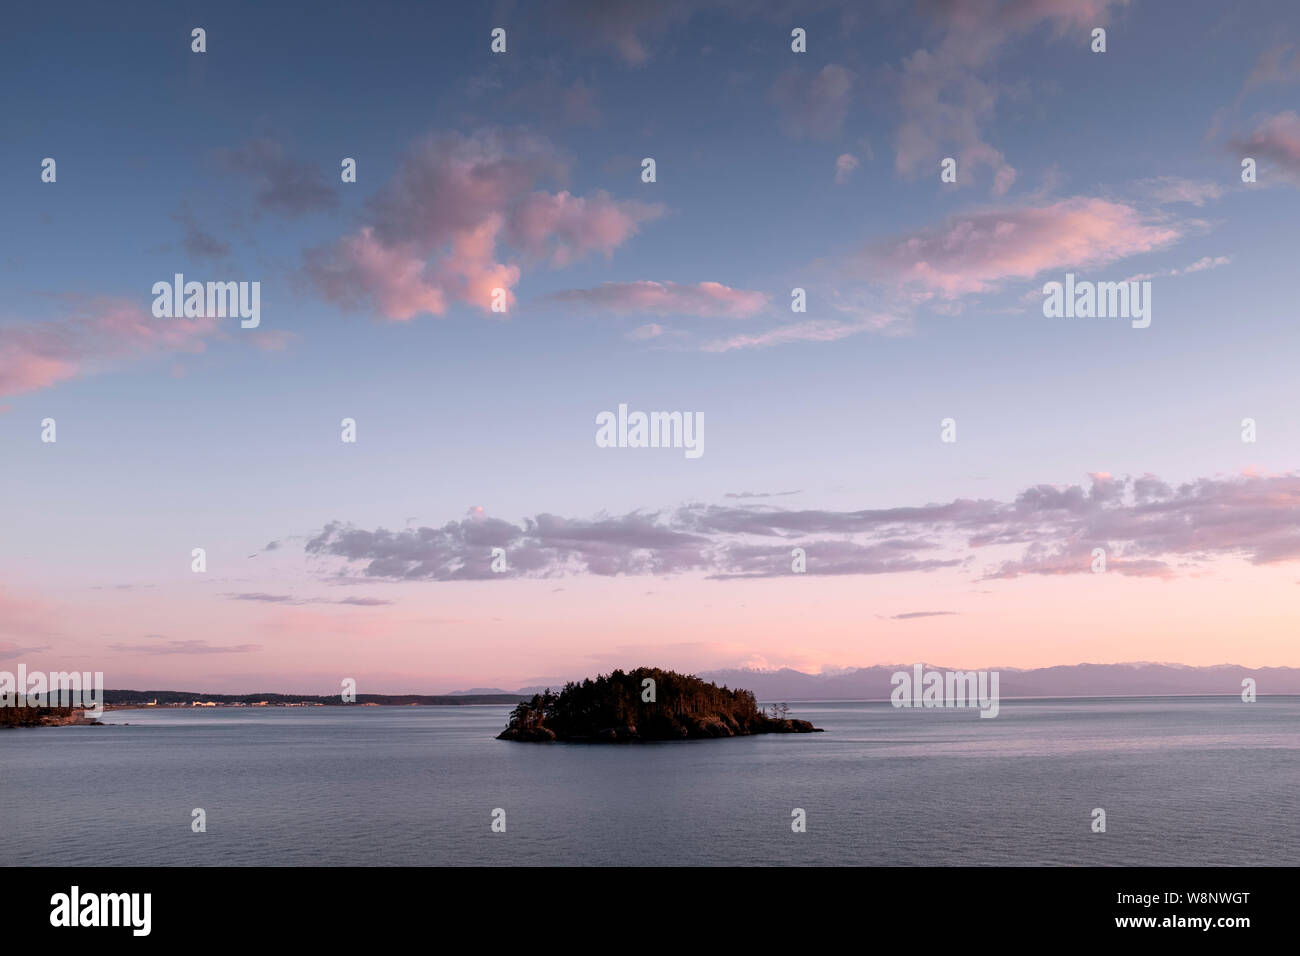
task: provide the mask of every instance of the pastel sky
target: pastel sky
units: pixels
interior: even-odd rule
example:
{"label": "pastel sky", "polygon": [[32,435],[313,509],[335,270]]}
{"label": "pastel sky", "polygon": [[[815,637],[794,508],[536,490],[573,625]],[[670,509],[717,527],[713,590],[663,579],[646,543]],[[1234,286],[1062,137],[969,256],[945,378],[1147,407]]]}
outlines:
{"label": "pastel sky", "polygon": [[[978,668],[1143,660],[1300,666],[1295,607],[1300,594],[1300,438],[1295,225],[1300,215],[1300,10],[1294,3],[1125,0],[941,0],[913,3],[574,0],[465,5],[192,3],[19,5],[6,13],[4,134],[0,139],[0,665],[104,671],[108,687],[335,693],[346,676],[364,692],[426,692],[550,682],[620,666],[833,668],[918,661]],[[1124,318],[1044,318],[1042,286],[1066,277],[1151,282],[1151,326],[1137,330]],[[246,330],[233,318],[154,318],[152,287],[179,272],[189,280],[260,281],[261,326]],[[596,415],[618,409],[701,413],[705,451],[596,447]],[[207,52],[191,52],[191,28],[205,28]],[[939,181],[944,158],[956,159],[957,183]],[[357,182],[341,182],[342,158],[356,159]],[[489,50],[494,27],[506,29],[507,52]],[[505,549],[509,571],[491,571],[492,548]],[[357,442],[341,441],[341,419],[357,421]],[[807,53],[791,51],[793,28],[806,29]],[[793,288],[806,289],[807,312],[791,312]],[[1256,160],[1257,182],[1242,182],[1242,158]],[[792,549],[806,551],[807,572],[791,572]],[[655,158],[656,182],[642,182],[642,158]]]}

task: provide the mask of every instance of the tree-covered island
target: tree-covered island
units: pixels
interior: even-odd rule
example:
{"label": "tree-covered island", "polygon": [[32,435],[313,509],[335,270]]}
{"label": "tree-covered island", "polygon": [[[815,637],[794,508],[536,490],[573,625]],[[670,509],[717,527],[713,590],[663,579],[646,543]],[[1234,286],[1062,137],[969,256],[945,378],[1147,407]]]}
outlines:
{"label": "tree-covered island", "polygon": [[569,682],[558,694],[549,690],[519,704],[511,713],[508,725],[496,739],[529,742],[567,741],[580,742],[652,741],[719,738],[768,733],[798,733],[821,732],[808,721],[786,718],[788,708],[771,717],[760,709],[752,691],[720,687],[693,676],[652,668],[638,668],[628,672],[619,670],[580,682]]}

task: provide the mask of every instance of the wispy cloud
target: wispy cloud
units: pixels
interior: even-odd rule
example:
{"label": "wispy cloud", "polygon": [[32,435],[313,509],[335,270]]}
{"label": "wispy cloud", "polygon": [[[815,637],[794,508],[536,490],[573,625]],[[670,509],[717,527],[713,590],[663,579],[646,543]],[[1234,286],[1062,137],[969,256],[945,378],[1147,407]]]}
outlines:
{"label": "wispy cloud", "polygon": [[1258,159],[1262,158],[1276,164],[1290,182],[1300,182],[1300,118],[1295,111],[1289,110],[1271,116],[1260,122],[1251,134],[1235,139],[1232,144],[1235,150]]}
{"label": "wispy cloud", "polygon": [[547,17],[553,27],[562,30],[582,47],[614,54],[630,66],[643,66],[651,57],[652,44],[671,28],[689,20],[696,4],[690,0],[663,0],[650,4],[626,0],[560,0],[546,9]]}
{"label": "wispy cloud", "polygon": [[955,216],[940,225],[872,244],[850,263],[866,278],[944,298],[995,291],[1006,280],[1031,278],[1045,271],[1105,265],[1126,257],[1167,247],[1183,236],[1178,225],[1148,217],[1131,205],[1098,198],[1077,197],[1048,204],[986,208]]}
{"label": "wispy cloud", "polygon": [[1201,272],[1227,265],[1232,261],[1230,256],[1220,256],[1212,257],[1206,256],[1185,267],[1179,268],[1174,268],[1152,273],[1141,273],[1127,278],[1122,281],[1141,281],[1164,276],[1173,277]]}
{"label": "wispy cloud", "polygon": [[707,281],[694,284],[680,284],[670,281],[641,280],[630,282],[608,282],[594,288],[561,291],[546,298],[551,301],[620,314],[647,314],[704,317],[745,318],[757,314],[766,307],[769,298],[765,293],[732,288],[717,282]]}
{"label": "wispy cloud", "polygon": [[219,240],[200,226],[192,211],[186,205],[171,217],[183,227],[182,247],[187,254],[197,258],[221,258],[229,255],[231,250],[229,243]]}
{"label": "wispy cloud", "polygon": [[1243,86],[1243,92],[1258,87],[1273,85],[1288,85],[1300,82],[1300,51],[1293,42],[1280,42],[1271,46],[1261,53],[1254,65]]}
{"label": "wispy cloud", "polygon": [[940,158],[951,155],[959,161],[959,182],[971,182],[970,170],[986,167],[993,171],[993,195],[1005,195],[1018,175],[1001,151],[986,141],[981,128],[993,118],[1002,90],[989,76],[989,70],[1012,39],[1044,27],[1058,38],[1107,23],[1109,9],[1128,0],[966,0],[926,4],[924,9],[933,15],[940,34],[937,43],[906,56],[897,75],[898,99],[903,118],[897,133],[895,167],[900,174],[912,176],[922,169],[937,169]]}
{"label": "wispy cloud", "polygon": [[282,144],[271,138],[254,139],[240,148],[220,150],[219,157],[224,166],[232,172],[252,178],[256,184],[255,200],[262,209],[292,218],[336,206],[338,202],[338,191],[330,186],[321,167],[288,157]]}
{"label": "wispy cloud", "polygon": [[626,337],[635,341],[646,341],[658,338],[666,334],[666,329],[661,325],[657,323],[647,323],[636,328],[628,332]]}
{"label": "wispy cloud", "polygon": [[5,641],[7,642],[0,642],[0,660],[12,660],[47,650],[48,646],[21,646],[14,643]]}
{"label": "wispy cloud", "polygon": [[[340,570],[380,579],[443,581],[559,576],[565,574],[652,575],[694,572],[721,579],[789,575],[791,548],[805,548],[808,574],[847,575],[919,572],[970,566],[978,552],[991,548],[994,563],[981,573],[987,578],[1092,573],[1093,548],[1104,548],[1110,572],[1138,577],[1168,577],[1230,556],[1260,565],[1300,559],[1300,475],[1246,475],[1230,478],[1205,478],[1173,487],[1152,476],[1117,478],[1097,472],[1088,485],[1035,485],[1009,501],[958,499],[945,503],[851,511],[788,510],[756,505],[690,505],[673,510],[579,519],[542,514],[518,524],[480,515],[434,528],[371,531],[333,522],[306,544],[306,553],[343,560]],[[503,575],[490,571],[491,548],[506,548],[510,571]]]}
{"label": "wispy cloud", "polygon": [[225,595],[231,600],[289,605],[328,604],[347,605],[365,607],[393,605],[395,601],[370,597],[351,597],[335,600],[320,598],[300,598],[290,595],[282,595],[257,592],[235,593]]}
{"label": "wispy cloud", "polygon": [[204,640],[165,640],[160,643],[154,642],[133,644],[117,643],[110,645],[110,650],[127,653],[137,653],[149,655],[197,655],[243,653],[255,652],[261,649],[261,645],[255,644],[223,645],[213,645]]}
{"label": "wispy cloud", "polygon": [[206,348],[205,339],[219,334],[221,319],[157,319],[137,303],[110,297],[64,297],[65,315],[57,319],[0,326],[0,396],[13,395],[41,389],[106,368],[117,362],[179,352],[201,352]]}
{"label": "wispy cloud", "polygon": [[854,170],[858,168],[860,164],[856,156],[848,153],[845,153],[838,156],[835,163],[834,183],[838,185],[841,185],[847,182]]}
{"label": "wispy cloud", "polygon": [[811,319],[783,325],[757,332],[739,334],[707,342],[700,347],[705,352],[727,352],[740,349],[761,348],[797,343],[820,343],[837,341],[866,332],[881,332],[907,321],[898,315],[884,313],[868,313],[848,320],[826,319]]}
{"label": "wispy cloud", "polygon": [[1185,203],[1200,207],[1211,201],[1221,198],[1226,192],[1226,187],[1222,183],[1171,176],[1160,176],[1141,180],[1135,184],[1142,193],[1161,203]]}

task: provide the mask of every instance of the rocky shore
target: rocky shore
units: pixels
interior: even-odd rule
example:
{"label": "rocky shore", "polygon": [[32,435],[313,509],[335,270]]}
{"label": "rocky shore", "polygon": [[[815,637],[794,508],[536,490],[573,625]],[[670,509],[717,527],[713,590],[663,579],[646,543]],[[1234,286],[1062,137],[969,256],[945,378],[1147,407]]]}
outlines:
{"label": "rocky shore", "polygon": [[21,706],[21,707],[0,707],[0,728],[36,727],[51,726],[104,726],[102,721],[87,716],[84,709],[65,707],[49,707]]}

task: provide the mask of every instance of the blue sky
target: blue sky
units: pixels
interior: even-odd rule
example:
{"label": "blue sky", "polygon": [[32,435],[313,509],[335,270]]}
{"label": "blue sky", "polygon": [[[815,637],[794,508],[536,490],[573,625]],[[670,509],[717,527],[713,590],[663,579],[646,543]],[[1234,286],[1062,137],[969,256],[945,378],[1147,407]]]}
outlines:
{"label": "blue sky", "polygon": [[[728,494],[799,492],[747,505],[849,512],[975,499],[1009,502],[1036,485],[1090,487],[1090,474],[1269,484],[1267,500],[1286,502],[1297,444],[1292,268],[1300,164],[1295,125],[1300,17],[1290,3],[1184,4],[978,0],[974,4],[748,5],[726,2],[477,5],[461,10],[383,4],[268,11],[262,4],[138,4],[125,13],[90,5],[12,10],[4,60],[12,88],[0,153],[0,195],[8,226],[0,240],[0,432],[7,594],[36,617],[0,635],[10,648],[56,654],[145,645],[154,594],[114,607],[111,626],[89,635],[103,587],[156,588],[203,619],[207,605],[189,593],[189,548],[202,545],[226,582],[213,593],[326,594],[343,578],[393,585],[359,554],[303,552],[328,521],[391,531],[463,521],[472,507],[507,523],[546,513],[581,521],[739,501]],[[472,153],[530,170],[500,208],[466,200],[466,215],[504,222],[485,262],[519,271],[506,317],[449,292],[444,312],[395,315],[368,288],[325,287],[311,252],[348,271],[368,229],[385,257],[416,247],[435,289],[450,226],[432,225],[458,200],[435,191],[417,224],[403,212],[422,184]],[[168,344],[149,331],[150,287],[180,271],[188,278],[261,282],[261,326],[253,334],[232,321]],[[1152,275],[1153,324],[1138,331],[1121,319],[1044,319],[1041,286],[1070,271],[1100,281]],[[617,406],[702,412],[707,453],[595,448],[594,416]],[[1115,545],[1177,569],[1188,562],[1252,560],[1249,522],[1223,540],[1156,544],[1132,534]],[[771,634],[757,656],[811,667],[902,658],[912,636],[860,652],[841,642],[783,658]],[[403,577],[394,607],[476,603],[479,586]],[[548,658],[505,669],[466,650],[457,675],[476,682],[547,674]],[[607,628],[593,589],[569,619],[578,648]],[[634,283],[673,283],[675,307],[637,308]],[[1041,239],[970,241],[968,229],[1002,221]],[[135,308],[147,318],[128,342],[97,323]],[[515,212],[541,194],[536,248],[528,248]],[[737,314],[707,314],[700,283],[718,283]],[[149,676],[152,654],[121,652],[128,675]],[[263,620],[228,621],[271,648]],[[1239,162],[1258,152],[1259,183],[1241,183]],[[712,663],[748,661],[751,652],[734,641]],[[959,157],[957,184],[940,183],[939,161]],[[658,586],[702,587],[683,566]],[[529,575],[500,582],[523,606]],[[342,417],[359,422],[355,446],[338,441]],[[490,53],[489,30],[507,29],[508,53]],[[413,672],[424,687],[445,675],[427,661]],[[807,315],[789,312],[793,287],[808,290]],[[339,182],[341,158],[357,159],[358,182]],[[793,26],[807,29],[808,53],[790,52]],[[44,417],[58,421],[56,445],[38,441]],[[1241,418],[1258,420],[1258,442],[1241,443]],[[1107,29],[1106,53],[1089,51],[1091,27]],[[937,440],[944,417],[957,419],[957,443]],[[57,182],[40,181],[41,158],[57,159]],[[657,182],[640,182],[643,156],[656,158]],[[190,51],[193,26],[207,29],[207,52]],[[587,588],[616,587],[586,564]],[[512,620],[522,634],[534,623],[522,606]],[[936,578],[911,570],[922,596]],[[920,274],[917,242],[934,255]]]}

